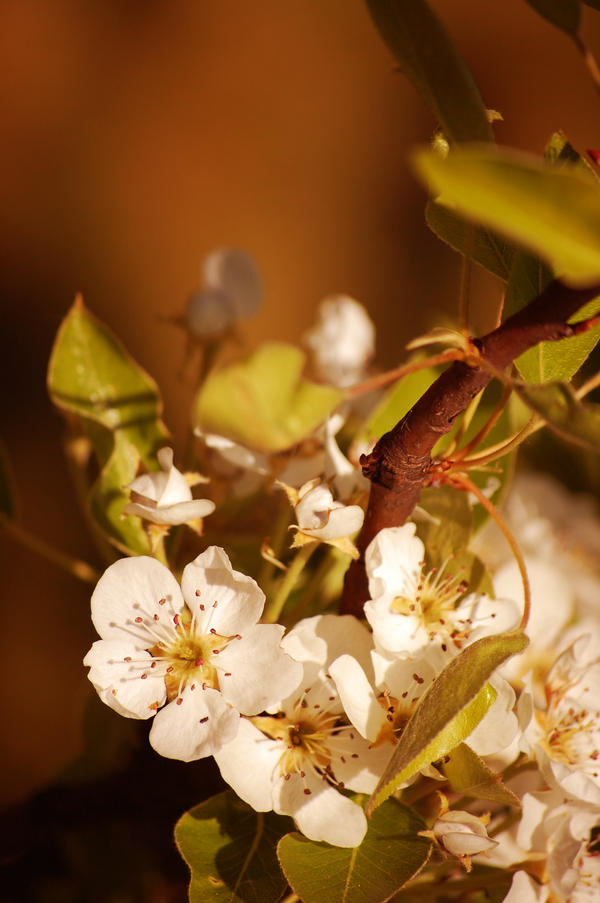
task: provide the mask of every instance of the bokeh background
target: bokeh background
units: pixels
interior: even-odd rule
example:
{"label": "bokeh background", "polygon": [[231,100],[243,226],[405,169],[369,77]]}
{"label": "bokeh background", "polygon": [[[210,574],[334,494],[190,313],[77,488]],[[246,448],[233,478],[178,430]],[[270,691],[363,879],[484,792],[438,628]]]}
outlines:
{"label": "bokeh background", "polygon": [[[407,161],[411,148],[428,140],[435,123],[410,85],[399,74],[359,0],[271,0],[202,2],[198,0],[5,0],[0,6],[0,219],[3,435],[17,485],[20,521],[35,534],[93,562],[62,455],[60,418],[51,410],[45,391],[45,369],[55,331],[78,291],[98,317],[109,324],[160,385],[176,449],[183,441],[193,384],[185,366],[185,337],[166,318],[179,314],[198,279],[200,260],[213,248],[224,245],[243,247],[256,257],[266,284],[265,304],[245,329],[248,348],[267,338],[298,340],[311,322],[318,302],[330,292],[347,292],[363,302],[377,324],[379,361],[386,366],[401,361],[405,341],[431,324],[432,310],[452,311],[456,304],[458,260],[429,233],[423,221],[424,192],[414,179]],[[89,590],[4,535],[1,545],[3,590],[0,665],[3,692],[0,779],[11,841],[6,857],[11,873],[26,860],[33,832],[39,849],[48,821],[72,820],[90,801],[73,791],[67,807],[47,789],[83,749],[82,718],[90,693],[81,660],[94,637],[89,620]],[[600,147],[599,99],[572,43],[520,1],[435,0],[435,6],[470,64],[488,106],[503,112],[495,131],[500,142],[539,152],[553,129],[562,128],[579,150]],[[600,55],[600,16],[585,8],[582,35]],[[169,791],[175,813],[190,804],[182,771],[171,771],[182,797]],[[478,278],[473,289],[483,304],[475,325],[486,327],[485,301],[497,289]],[[158,788],[149,788],[145,802],[128,799],[150,821]],[[77,860],[77,845],[60,854]]]}

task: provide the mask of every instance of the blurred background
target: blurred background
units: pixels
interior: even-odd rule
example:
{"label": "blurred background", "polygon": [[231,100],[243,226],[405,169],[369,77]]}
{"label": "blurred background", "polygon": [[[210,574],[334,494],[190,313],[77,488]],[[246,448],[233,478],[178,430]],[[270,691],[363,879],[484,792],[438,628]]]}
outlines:
{"label": "blurred background", "polygon": [[[221,0],[216,4],[195,0],[5,0],[0,6],[0,209],[3,435],[17,485],[20,521],[35,534],[93,562],[60,448],[62,426],[45,393],[45,369],[54,336],[77,291],[160,384],[176,450],[183,441],[193,386],[185,371],[185,335],[164,319],[181,313],[198,280],[201,258],[215,247],[240,246],[255,256],[267,286],[264,306],[246,326],[248,348],[270,337],[297,341],[312,321],[317,303],[330,292],[347,292],[364,303],[378,327],[378,362],[389,367],[402,360],[404,342],[432,324],[425,310],[455,311],[459,259],[428,232],[423,219],[424,194],[406,162],[411,148],[430,139],[434,122],[374,31],[362,0]],[[86,806],[92,822],[97,804],[80,789],[59,797],[48,788],[83,751],[82,718],[91,694],[81,661],[94,637],[89,618],[89,589],[5,536],[2,541],[3,623],[0,639],[4,722],[0,779],[11,840],[5,859],[12,877],[60,823],[71,825],[70,841],[52,838],[43,880],[30,899],[80,899],[60,890],[65,864],[85,870],[75,838]],[[560,127],[580,151],[600,146],[599,100],[573,44],[519,0],[483,4],[474,0],[435,0],[435,6],[469,63],[488,105],[504,114],[495,129],[499,142],[539,152],[552,131]],[[169,764],[164,844],[170,845],[170,823],[211,785],[212,772]],[[162,791],[154,785],[128,794],[122,786],[121,807],[136,807],[150,825]],[[585,8],[582,35],[600,56],[600,16]],[[483,303],[475,326],[489,327],[484,301],[498,289],[479,277],[473,289]],[[135,761],[141,787],[149,753],[137,750]],[[0,899],[21,899],[9,880]],[[115,899],[99,880],[98,900]],[[51,878],[55,853],[63,864]]]}

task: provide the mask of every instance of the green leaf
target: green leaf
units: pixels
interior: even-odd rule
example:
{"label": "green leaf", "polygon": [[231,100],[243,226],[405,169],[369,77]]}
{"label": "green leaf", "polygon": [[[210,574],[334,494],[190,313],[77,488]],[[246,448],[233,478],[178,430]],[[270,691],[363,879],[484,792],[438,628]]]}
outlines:
{"label": "green leaf", "polygon": [[480,93],[465,62],[440,22],[424,0],[366,0],[372,18],[381,35],[399,63],[402,70],[421,94],[434,113],[448,139],[454,142],[493,140],[492,132]]}
{"label": "green leaf", "polygon": [[134,479],[140,458],[149,470],[157,469],[156,452],[169,436],[161,418],[162,406],[157,387],[153,380],[130,356],[114,335],[89,312],[78,298],[60,327],[53,348],[48,369],[48,388],[51,399],[63,412],[76,415],[82,422],[82,430],[93,445],[100,470],[98,479],[91,491],[90,506],[95,522],[117,547],[127,553],[148,554],[149,548],[146,534],[138,518],[128,517],[122,520],[123,509],[129,498],[124,487]]}
{"label": "green leaf", "polygon": [[[413,406],[440,374],[442,367],[423,367],[397,381],[388,391],[372,413],[358,436],[359,440],[367,442],[378,439],[393,428]],[[414,362],[425,359],[426,355],[420,351],[410,357],[409,362]]]}
{"label": "green leaf", "polygon": [[388,800],[373,816],[362,844],[354,849],[336,847],[311,841],[297,833],[289,834],[280,841],[277,851],[282,868],[291,887],[304,903],[383,903],[420,871],[428,860],[431,850],[431,842],[417,834],[427,826],[416,813],[395,800]]}
{"label": "green leaf", "polygon": [[549,427],[564,440],[600,453],[600,405],[590,402],[586,403],[579,400],[570,384],[557,382],[540,385],[517,385],[516,389],[519,395],[528,406],[546,420]]}
{"label": "green leaf", "polygon": [[137,473],[140,457],[135,446],[128,441],[127,436],[120,432],[115,432],[113,449],[92,489],[90,496],[90,509],[96,523],[110,536],[113,543],[123,552],[147,555],[151,553],[148,536],[139,517],[123,516],[124,508],[129,499],[129,495],[123,488],[132,482]]}
{"label": "green leaf", "polygon": [[485,637],[473,643],[452,659],[424,694],[405,728],[390,760],[367,806],[367,815],[389,797],[394,790],[424,767],[443,757],[468,737],[490,707],[496,695],[493,689],[487,682],[493,671],[509,657],[522,651],[529,644],[525,634],[516,632]]}
{"label": "green leaf", "polygon": [[467,744],[461,743],[443,760],[441,767],[453,790],[461,794],[472,798],[489,800],[505,805],[520,807],[521,803],[518,797],[502,783],[502,776],[491,771],[486,764]]}
{"label": "green leaf", "polygon": [[462,254],[467,254],[478,264],[505,282],[509,277],[515,248],[502,237],[489,229],[474,226],[454,211],[443,205],[435,199],[430,199],[426,205],[425,216],[429,228],[443,241]]}
{"label": "green leaf", "polygon": [[278,452],[289,448],[311,434],[344,399],[344,393],[337,388],[316,384],[301,378],[305,356],[297,347],[283,343],[266,343],[246,359],[209,375],[196,397],[194,422],[203,432],[220,434],[243,445],[267,452]]}
{"label": "green leaf", "polygon": [[439,202],[470,218],[476,223],[498,231],[508,238],[541,255],[563,279],[574,285],[587,284],[600,278],[600,185],[575,166],[552,167],[536,157],[510,150],[486,146],[457,149],[445,159],[430,150],[421,150],[414,156],[414,164],[418,173],[434,192],[439,193]]}
{"label": "green leaf", "polygon": [[580,7],[579,0],[527,0],[525,1],[545,19],[572,37],[577,34],[580,20]]}
{"label": "green leaf", "polygon": [[194,903],[276,903],[285,891],[286,881],[281,872],[275,851],[278,840],[293,828],[293,820],[273,813],[258,813],[237,798],[232,791],[227,790],[193,808],[182,816],[175,827],[175,839],[179,851],[191,870],[189,900]]}
{"label": "green leaf", "polygon": [[110,331],[86,310],[82,300],[78,297],[59,329],[51,355],[48,374],[48,389],[53,402],[62,410],[99,424],[112,432],[119,430],[135,445],[144,461],[155,467],[154,456],[159,446],[163,444],[168,434],[160,418],[162,407],[155,382],[129,355],[122,345]]}

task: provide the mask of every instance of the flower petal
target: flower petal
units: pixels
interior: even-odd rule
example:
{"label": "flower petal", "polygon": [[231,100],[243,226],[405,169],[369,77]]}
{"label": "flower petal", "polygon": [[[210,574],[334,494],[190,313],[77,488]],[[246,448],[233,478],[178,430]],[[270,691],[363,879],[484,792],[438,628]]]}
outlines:
{"label": "flower petal", "polygon": [[379,531],[366,550],[365,564],[369,581],[369,590],[372,600],[386,594],[397,596],[409,596],[416,589],[421,572],[421,564],[424,558],[424,546],[421,540],[415,536],[416,527],[415,523],[408,523],[400,527],[386,528]]}
{"label": "flower petal", "polygon": [[182,610],[184,602],[179,586],[175,578],[167,568],[155,559],[147,556],[120,559],[108,568],[98,582],[91,599],[92,620],[102,639],[118,639],[133,642],[137,648],[150,648],[157,643],[155,614],[161,621],[170,619]]}
{"label": "flower petal", "polygon": [[137,503],[128,503],[123,510],[126,515],[136,515],[153,523],[173,525],[183,524],[193,520],[204,518],[214,512],[216,506],[212,501],[204,499],[194,499],[167,506],[150,507]]}
{"label": "flower petal", "polygon": [[196,684],[195,689],[186,687],[180,697],[168,704],[156,715],[149,737],[150,743],[160,755],[189,762],[214,754],[234,738],[238,730],[240,719],[239,713],[226,702],[219,691],[211,688],[203,689]]}
{"label": "flower petal", "polygon": [[373,675],[370,654],[372,647],[372,637],[367,628],[352,615],[319,615],[301,620],[282,640],[282,648],[296,660],[316,665],[326,669],[330,663],[345,653],[352,655],[360,664],[370,681]]}
{"label": "flower petal", "polygon": [[258,811],[270,811],[273,807],[272,791],[274,780],[280,780],[279,761],[285,750],[283,743],[267,737],[245,718],[240,718],[237,734],[235,738],[216,752],[214,756],[223,778],[234,790],[239,797]]}
{"label": "flower petal", "polygon": [[345,711],[349,719],[363,737],[371,741],[375,741],[386,720],[386,713],[378,702],[372,687],[359,663],[352,656],[345,654],[334,661],[329,667],[329,671],[335,682]]}
{"label": "flower petal", "polygon": [[243,714],[254,715],[268,709],[293,692],[301,684],[303,667],[282,650],[280,643],[285,628],[275,624],[269,625],[258,624],[245,630],[241,640],[233,639],[219,655],[219,665],[221,669],[220,686],[224,696]]}
{"label": "flower petal", "polygon": [[200,624],[204,620],[203,613],[211,606],[211,626],[221,636],[233,636],[244,631],[255,624],[261,616],[266,596],[252,578],[234,570],[225,551],[219,547],[211,546],[184,568],[182,579],[182,589],[187,604],[196,615]]}
{"label": "flower petal", "polygon": [[360,844],[367,830],[366,818],[363,810],[316,775],[307,773],[303,780],[298,774],[292,774],[288,781],[281,780],[276,786],[274,807],[276,811],[293,816],[300,831],[311,840],[322,841],[338,846],[347,847],[354,847]]}
{"label": "flower petal", "polygon": [[153,676],[150,667],[153,657],[130,642],[118,640],[100,640],[95,642],[87,654],[83,663],[90,668],[88,676],[103,702],[123,716],[138,719],[151,718],[166,699],[166,690],[164,681],[161,676]]}

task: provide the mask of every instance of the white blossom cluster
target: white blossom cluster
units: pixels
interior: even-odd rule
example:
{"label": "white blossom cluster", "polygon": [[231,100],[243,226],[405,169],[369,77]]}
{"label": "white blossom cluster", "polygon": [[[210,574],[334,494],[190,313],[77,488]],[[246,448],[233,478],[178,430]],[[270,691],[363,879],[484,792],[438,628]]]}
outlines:
{"label": "white blossom cluster", "polygon": [[[100,637],[85,657],[90,679],[104,702],[126,718],[153,719],[149,742],[161,755],[186,761],[213,756],[225,781],[254,809],[292,816],[299,830],[310,839],[345,847],[359,846],[368,828],[364,810],[345,791],[372,794],[419,699],[452,659],[478,639],[519,628],[522,590],[508,545],[487,525],[472,545],[493,573],[495,596],[471,591],[462,578],[426,566],[427,551],[413,523],[382,530],[369,545],[365,558],[369,592],[363,620],[327,613],[303,618],[286,632],[281,625],[261,622],[266,596],[253,578],[234,570],[224,549],[211,545],[184,568],[180,584],[168,568],[152,557],[117,560],[102,576],[92,596],[92,618]],[[457,799],[434,761],[418,774],[441,783],[443,803],[428,832],[442,857],[454,857],[469,870],[472,860],[515,872],[506,903],[589,903],[600,898],[600,847],[595,846],[600,824],[600,566],[600,523],[586,503],[574,503],[561,489],[521,480],[508,502],[507,519],[524,553],[533,599],[528,651],[493,674],[494,703],[464,742],[496,774],[511,766],[507,785],[523,806],[518,821],[501,804],[475,802],[468,810],[451,807]],[[341,453],[334,439],[341,422],[329,422],[313,438],[311,452],[286,459],[285,467],[218,436],[202,437],[235,472],[279,478],[295,513],[293,547],[322,542],[354,555],[353,538],[362,525],[361,474]],[[214,510],[211,502],[192,500],[188,481],[174,468],[171,450],[162,450],[160,472],[139,478],[131,486],[134,495],[126,513],[168,525],[200,519]],[[336,378],[341,385],[358,378],[372,349],[372,334],[367,327],[354,362],[345,344]],[[311,332],[309,340],[325,371],[338,361],[330,346],[330,322]],[[345,310],[359,330],[357,310],[337,298],[328,313],[339,318]],[[559,511],[556,524],[546,514],[548,507]]]}

